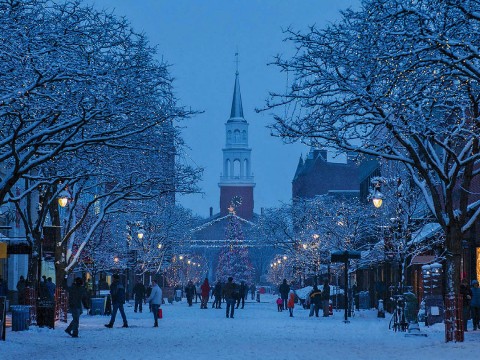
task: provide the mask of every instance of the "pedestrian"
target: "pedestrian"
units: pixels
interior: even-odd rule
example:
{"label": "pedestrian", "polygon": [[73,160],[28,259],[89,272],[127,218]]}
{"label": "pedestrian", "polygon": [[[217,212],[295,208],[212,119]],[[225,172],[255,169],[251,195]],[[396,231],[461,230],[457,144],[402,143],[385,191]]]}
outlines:
{"label": "pedestrian", "polygon": [[295,300],[295,294],[293,290],[290,290],[288,297],[287,305],[289,312],[289,316],[292,317],[293,317],[293,312]]}
{"label": "pedestrian", "polygon": [[112,312],[110,322],[107,324],[105,324],[105,327],[112,328],[114,324],[117,312],[119,310],[122,317],[123,323],[123,328],[128,328],[128,324],[124,309],[125,297],[125,289],[123,285],[120,281],[120,277],[117,273],[112,276],[112,283],[110,287],[110,291],[112,306]]}
{"label": "pedestrian", "polygon": [[195,303],[198,303],[198,299],[199,297],[201,302],[201,287],[199,283],[196,286],[195,299]]}
{"label": "pedestrian", "polygon": [[276,299],[277,309],[278,312],[282,312],[283,310],[283,299],[282,301],[281,297],[278,297],[277,301]]}
{"label": "pedestrian", "polygon": [[309,296],[310,304],[310,310],[309,317],[313,317],[314,312],[316,317],[319,317],[319,311],[320,307],[322,304],[322,292],[318,289],[317,285],[314,285],[312,290]]}
{"label": "pedestrian", "polygon": [[[150,284],[146,289],[146,297],[148,298],[151,294],[152,289],[152,285]],[[149,302],[149,312],[152,312],[151,304]],[[173,303],[173,300],[172,301]]]}
{"label": "pedestrian", "polygon": [[224,285],[223,290],[223,295],[225,299],[227,305],[226,306],[226,317],[229,318],[229,317],[233,319],[234,317],[234,313],[236,298],[238,293],[237,286],[233,281],[233,277],[229,277],[228,282]]}
{"label": "pedestrian", "polygon": [[17,283],[16,287],[18,292],[18,303],[21,305],[25,305],[26,295],[26,282],[23,275],[22,275]]}
{"label": "pedestrian", "polygon": [[2,296],[6,297],[8,294],[8,286],[6,281],[0,276],[0,296]]}
{"label": "pedestrian", "polygon": [[[472,297],[472,291],[470,287],[466,278],[463,278],[461,282],[460,289],[460,293],[462,296],[462,311],[463,321],[464,331],[468,331],[467,326],[468,320],[470,316],[470,305]],[[474,328],[476,327],[475,322],[473,322]],[[472,280],[472,284],[473,286],[473,282]],[[473,312],[472,310],[472,314],[473,316]]]}
{"label": "pedestrian", "polygon": [[188,306],[191,307],[193,302],[193,297],[195,296],[196,290],[196,289],[192,281],[190,280],[187,284],[186,289],[185,287],[185,292],[187,300]]}
{"label": "pedestrian", "polygon": [[135,314],[138,310],[141,314],[142,312],[142,305],[145,299],[146,288],[145,287],[141,280],[139,279],[135,285],[132,292],[132,296],[135,302],[134,309]]}
{"label": "pedestrian", "polygon": [[473,326],[473,330],[477,330],[479,328],[480,324],[480,290],[479,283],[477,280],[473,280],[472,283],[473,287],[471,289],[472,296],[470,304],[471,308]]}
{"label": "pedestrian", "polygon": [[39,296],[41,300],[53,300],[48,289],[47,284],[47,278],[44,274],[42,277],[42,279],[39,284]]}
{"label": "pedestrian", "polygon": [[222,285],[220,281],[217,281],[213,290],[214,300],[212,307],[212,308],[221,309],[222,290]]}
{"label": "pedestrian", "polygon": [[236,307],[238,309],[241,301],[242,307],[241,305],[242,310],[244,307],[247,288],[244,281],[241,281],[241,283],[239,287],[238,294],[237,302]]}
{"label": "pedestrian", "polygon": [[56,285],[53,281],[51,277],[48,277],[47,280],[46,286],[50,297],[52,300],[55,299],[55,295]]}
{"label": "pedestrian", "polygon": [[206,277],[202,285],[201,286],[201,309],[207,309],[207,305],[209,297],[210,290],[210,286],[207,278]]}
{"label": "pedestrian", "polygon": [[287,280],[285,278],[282,283],[279,287],[279,292],[283,301],[283,309],[287,309],[287,305],[288,295],[290,291],[290,286],[287,284]]}
{"label": "pedestrian", "polygon": [[156,281],[157,280],[152,280],[152,290],[150,296],[145,301],[150,303],[154,318],[154,327],[158,327],[158,320],[159,308],[161,307],[162,301],[162,290],[158,285]]}
{"label": "pedestrian", "polygon": [[252,283],[252,285],[250,287],[251,296],[251,300],[254,300],[255,298],[256,287],[254,283]]}
{"label": "pedestrian", "polygon": [[79,323],[80,315],[83,313],[82,304],[85,309],[89,309],[88,295],[84,287],[82,278],[77,277],[69,291],[69,308],[72,316],[72,320],[68,326],[65,330],[66,333],[72,337],[76,338],[78,337]]}
{"label": "pedestrian", "polygon": [[328,317],[329,315],[330,295],[330,288],[328,279],[325,279],[321,296],[322,297],[323,313],[323,317]]}

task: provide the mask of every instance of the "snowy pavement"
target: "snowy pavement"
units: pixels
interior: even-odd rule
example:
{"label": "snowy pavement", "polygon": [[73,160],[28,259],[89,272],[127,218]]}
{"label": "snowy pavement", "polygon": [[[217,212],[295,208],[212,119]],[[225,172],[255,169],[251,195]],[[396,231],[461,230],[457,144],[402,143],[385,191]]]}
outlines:
{"label": "snowy pavement", "polygon": [[163,305],[164,318],[160,320],[159,328],[153,328],[153,318],[150,312],[134,313],[131,305],[125,306],[130,328],[121,328],[122,322],[119,313],[113,329],[104,328],[109,317],[81,315],[80,324],[80,338],[70,338],[64,331],[66,324],[57,322],[55,329],[31,327],[29,331],[13,332],[8,328],[6,342],[0,342],[0,359],[73,360],[104,359],[176,359],[206,360],[219,359],[273,359],[277,360],[290,359],[389,359],[460,359],[464,360],[478,358],[478,344],[480,340],[480,331],[465,333],[465,343],[444,343],[444,324],[438,324],[429,328],[420,327],[429,337],[405,337],[403,333],[395,333],[388,330],[388,318],[380,319],[376,317],[376,311],[358,311],[348,324],[343,323],[343,312],[335,312],[333,317],[308,318],[308,311],[297,306],[294,311],[294,317],[290,318],[287,312],[277,313],[275,298],[264,294],[261,303],[247,302],[245,308],[235,310],[235,319],[225,319],[225,303],[222,310],[216,309],[200,309],[199,303],[190,308],[183,302]]}

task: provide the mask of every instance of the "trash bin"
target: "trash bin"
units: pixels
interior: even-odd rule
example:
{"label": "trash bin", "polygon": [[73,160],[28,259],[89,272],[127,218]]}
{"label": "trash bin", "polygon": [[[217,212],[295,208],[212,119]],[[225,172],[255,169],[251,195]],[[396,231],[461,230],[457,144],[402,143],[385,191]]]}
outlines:
{"label": "trash bin", "polygon": [[90,315],[104,315],[105,313],[105,298],[91,298],[91,304],[90,311]]}
{"label": "trash bin", "polygon": [[47,300],[41,300],[37,302],[37,312],[36,316],[37,322],[37,326],[41,327],[46,326],[53,329],[55,325],[55,301]]}
{"label": "trash bin", "polygon": [[256,301],[259,302],[260,302],[260,291],[257,291],[256,296]]}
{"label": "trash bin", "polygon": [[22,331],[27,330],[29,329],[30,319],[30,306],[20,305],[14,305],[16,306],[11,306],[12,314],[12,331]]}

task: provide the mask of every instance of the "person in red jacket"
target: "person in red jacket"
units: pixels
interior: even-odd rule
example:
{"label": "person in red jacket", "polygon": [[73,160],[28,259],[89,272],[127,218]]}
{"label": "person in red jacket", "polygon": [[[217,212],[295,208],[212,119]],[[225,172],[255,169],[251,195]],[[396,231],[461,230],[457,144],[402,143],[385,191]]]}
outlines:
{"label": "person in red jacket", "polygon": [[290,315],[290,317],[293,317],[293,312],[295,299],[295,295],[293,290],[290,290],[288,300],[287,305]]}
{"label": "person in red jacket", "polygon": [[210,286],[207,278],[206,277],[202,285],[201,286],[201,309],[207,309],[207,303],[209,298],[210,290]]}

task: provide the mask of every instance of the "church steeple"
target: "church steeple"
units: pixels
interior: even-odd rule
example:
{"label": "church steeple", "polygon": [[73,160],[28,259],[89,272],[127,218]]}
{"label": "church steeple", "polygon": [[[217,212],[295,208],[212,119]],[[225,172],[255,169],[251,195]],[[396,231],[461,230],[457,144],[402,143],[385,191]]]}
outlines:
{"label": "church steeple", "polygon": [[230,120],[228,121],[235,119],[244,119],[243,109],[240,88],[239,77],[239,73],[237,69],[236,74],[233,96],[231,109]]}
{"label": "church steeple", "polygon": [[219,186],[220,188],[220,214],[224,215],[228,214],[228,210],[233,198],[237,203],[240,198],[241,205],[236,205],[236,214],[242,218],[249,219],[253,218],[253,189],[255,185],[253,175],[251,169],[251,150],[248,146],[248,130],[249,124],[244,118],[243,107],[240,90],[238,66],[238,52],[237,55],[237,70],[235,74],[235,82],[230,117],[225,124],[226,136],[225,146],[223,149],[223,172],[220,178]]}

